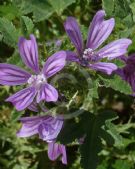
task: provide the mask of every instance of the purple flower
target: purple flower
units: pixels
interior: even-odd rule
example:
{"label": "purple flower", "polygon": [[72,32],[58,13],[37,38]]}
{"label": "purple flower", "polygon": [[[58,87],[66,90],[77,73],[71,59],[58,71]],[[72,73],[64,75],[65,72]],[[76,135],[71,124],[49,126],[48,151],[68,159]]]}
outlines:
{"label": "purple flower", "polygon": [[135,92],[135,54],[133,54],[127,57],[123,56],[121,56],[120,59],[123,60],[126,65],[122,68],[118,68],[115,72],[117,74],[120,76],[121,76],[122,79],[126,81],[131,85],[133,92]]}
{"label": "purple flower", "polygon": [[19,120],[22,122],[22,128],[17,132],[17,136],[20,137],[28,137],[32,136],[36,134],[38,134],[41,140],[48,142],[48,153],[49,159],[51,159],[53,161],[57,159],[61,154],[62,156],[62,162],[63,164],[67,164],[66,149],[64,145],[59,144],[55,143],[55,141],[63,125],[63,120],[62,116],[53,117],[51,116],[36,116],[32,117],[24,117]]}
{"label": "purple flower", "polygon": [[28,87],[24,89],[9,97],[6,101],[12,102],[16,109],[20,111],[31,105],[31,104],[34,100],[35,96],[36,98],[36,102],[38,103],[43,100],[47,102],[53,101],[53,102],[57,101],[58,97],[58,93],[56,89],[51,85],[48,82],[48,78],[52,76],[58,72],[64,67],[66,58],[66,52],[62,51],[60,51],[52,55],[46,62],[43,67],[44,68],[40,70],[38,62],[38,52],[36,40],[34,36],[35,35],[30,35],[30,40],[26,40],[25,38],[21,37],[19,40],[19,49],[21,57],[23,61],[35,74],[35,75],[31,74],[24,70],[19,68],[16,66],[10,64],[2,63],[0,65],[0,84],[5,85],[12,86],[26,84],[28,85]]}
{"label": "purple flower", "polygon": [[89,28],[87,41],[85,46],[83,43],[82,37],[78,24],[75,19],[74,17],[68,17],[65,23],[64,24],[65,29],[67,34],[77,50],[77,53],[71,52],[72,51],[67,51],[67,60],[76,62],[82,65],[98,71],[100,71],[107,74],[111,74],[113,71],[117,69],[116,65],[112,63],[109,63],[101,62],[101,59],[106,58],[108,58],[108,60],[111,60],[120,56],[126,53],[127,51],[128,46],[131,44],[131,40],[127,39],[121,39],[114,41],[110,43],[104,47],[98,50],[97,50],[100,45],[106,40],[111,33],[114,27],[115,23],[113,18],[104,21],[105,11],[102,10],[98,11],[94,17],[92,22]]}
{"label": "purple flower", "polygon": [[32,117],[24,117],[19,120],[22,122],[22,128],[17,132],[17,136],[20,137],[28,137],[32,136],[36,134],[38,134],[40,138],[41,139],[47,142],[51,142],[55,140],[57,137],[63,125],[63,118],[59,116],[60,117],[44,116],[36,116]]}
{"label": "purple flower", "polygon": [[54,142],[52,142],[48,144],[48,155],[49,159],[53,161],[57,159],[60,155],[62,156],[61,160],[63,164],[67,164],[67,160],[66,149],[64,145],[58,144]]}

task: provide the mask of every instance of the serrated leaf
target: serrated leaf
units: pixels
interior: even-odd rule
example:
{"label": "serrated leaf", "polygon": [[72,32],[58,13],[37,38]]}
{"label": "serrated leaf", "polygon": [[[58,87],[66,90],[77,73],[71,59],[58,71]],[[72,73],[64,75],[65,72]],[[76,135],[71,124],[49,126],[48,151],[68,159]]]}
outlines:
{"label": "serrated leaf", "polygon": [[48,1],[44,0],[25,0],[21,1],[21,4],[20,1],[16,0],[14,1],[16,2],[13,2],[18,4],[18,8],[20,8],[22,14],[25,15],[31,13],[33,13],[33,18],[35,22],[39,22],[43,20],[48,19],[54,11],[54,10],[50,4],[49,5]]}
{"label": "serrated leaf", "polygon": [[17,30],[13,24],[8,20],[4,18],[0,18],[0,33],[2,33],[3,37],[3,39],[2,40],[8,45],[12,47],[16,47],[17,46],[17,42],[18,40],[19,34]]}
{"label": "serrated leaf", "polygon": [[101,138],[103,133],[101,127],[106,123],[104,122],[108,119],[111,119],[115,117],[116,115],[115,113],[107,111],[106,111],[104,112],[99,113],[99,115],[89,114],[89,118],[88,115],[86,120],[85,118],[85,122],[87,127],[86,133],[86,137],[84,143],[82,144],[80,149],[81,153],[81,158],[82,156],[81,163],[83,168],[86,169],[96,169],[96,168],[98,164],[98,159],[99,159],[98,154],[102,149],[100,136]]}
{"label": "serrated leaf", "polygon": [[117,24],[124,23],[125,26],[131,28],[131,27],[133,24],[133,20],[131,8],[130,5],[131,7],[131,0],[111,0],[113,1],[107,0],[103,0],[102,6],[105,11],[106,11],[107,15],[112,17],[113,16],[114,16],[116,20],[119,23]]}
{"label": "serrated leaf", "polygon": [[124,146],[123,141],[123,140],[122,136],[118,133],[117,128],[113,123],[110,122],[112,121],[108,121],[107,120],[106,125],[108,129],[108,132],[113,138],[115,142],[115,146],[117,147],[121,147]]}
{"label": "serrated leaf", "polygon": [[22,27],[22,31],[24,35],[28,35],[32,33],[33,31],[34,26],[33,22],[29,17],[23,16],[21,18]]}
{"label": "serrated leaf", "polygon": [[0,17],[3,17],[7,19],[12,20],[16,18],[16,17],[20,17],[21,14],[20,13],[18,9],[15,5],[11,4],[13,5],[10,4],[8,5],[0,5]]}
{"label": "serrated leaf", "polygon": [[49,0],[50,3],[55,11],[60,15],[64,9],[76,1],[77,0]]}
{"label": "serrated leaf", "polygon": [[109,77],[104,77],[99,75],[99,79],[100,79],[102,83],[103,81],[103,86],[104,86],[108,88],[109,87],[113,89],[122,93],[131,95],[132,94],[132,90],[130,85],[125,81],[121,79],[122,78],[116,75]]}

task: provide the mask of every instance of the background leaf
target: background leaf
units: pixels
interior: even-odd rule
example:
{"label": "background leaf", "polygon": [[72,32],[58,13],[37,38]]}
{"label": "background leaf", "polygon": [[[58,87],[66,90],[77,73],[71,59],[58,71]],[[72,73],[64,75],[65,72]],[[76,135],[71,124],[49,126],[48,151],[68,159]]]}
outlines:
{"label": "background leaf", "polygon": [[3,37],[3,41],[8,45],[12,47],[16,47],[17,46],[18,36],[19,34],[15,27],[12,23],[13,22],[11,22],[8,20],[4,18],[0,18],[0,32],[2,33]]}

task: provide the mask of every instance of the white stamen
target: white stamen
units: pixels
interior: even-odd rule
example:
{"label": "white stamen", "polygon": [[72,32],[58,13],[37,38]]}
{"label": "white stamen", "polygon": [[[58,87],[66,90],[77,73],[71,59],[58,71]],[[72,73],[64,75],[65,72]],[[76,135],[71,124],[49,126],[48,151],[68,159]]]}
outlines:
{"label": "white stamen", "polygon": [[27,82],[28,82],[29,85],[32,85],[36,87],[42,84],[47,82],[47,81],[46,77],[42,74],[38,74],[40,75],[33,75],[29,78]]}
{"label": "white stamen", "polygon": [[85,49],[83,54],[83,58],[86,59],[90,59],[90,58],[94,53],[92,49],[90,48],[86,49]]}

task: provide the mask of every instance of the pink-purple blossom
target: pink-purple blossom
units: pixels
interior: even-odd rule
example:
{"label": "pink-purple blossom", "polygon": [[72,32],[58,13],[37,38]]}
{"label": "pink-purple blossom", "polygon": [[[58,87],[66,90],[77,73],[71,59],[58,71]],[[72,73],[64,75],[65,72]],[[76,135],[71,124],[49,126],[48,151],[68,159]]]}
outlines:
{"label": "pink-purple blossom", "polygon": [[47,142],[51,142],[55,140],[57,137],[63,125],[63,118],[61,117],[44,116],[34,116],[32,117],[24,117],[20,118],[20,120],[22,124],[22,128],[17,132],[17,136],[20,137],[28,137],[32,136],[36,134],[38,134],[40,138],[41,139]]}
{"label": "pink-purple blossom", "polygon": [[135,54],[133,54],[127,57],[125,56],[121,56],[120,58],[125,64],[125,66],[121,68],[119,68],[114,72],[117,74],[124,80],[128,82],[132,88],[133,92],[135,92]]}
{"label": "pink-purple blossom", "polygon": [[67,164],[67,161],[66,148],[64,145],[55,143],[56,142],[50,142],[48,145],[48,156],[50,160],[54,161],[60,156],[61,156],[61,160],[63,164]]}
{"label": "pink-purple blossom", "polygon": [[34,73],[30,73],[14,65],[4,63],[0,63],[0,84],[3,85],[13,86],[26,84],[28,86],[27,87],[20,91],[9,97],[6,101],[12,102],[16,109],[20,111],[23,110],[31,105],[34,100],[38,103],[43,100],[47,101],[45,102],[49,102],[51,101],[56,102],[58,98],[58,93],[56,89],[51,85],[48,82],[48,78],[49,78],[58,72],[64,67],[66,58],[66,52],[62,51],[60,51],[54,54],[48,58],[42,69],[39,68],[38,59],[38,49],[36,41],[34,35],[30,35],[30,40],[26,40],[25,38],[21,37],[19,40],[19,44],[18,44],[21,57],[26,66],[31,69]]}
{"label": "pink-purple blossom", "polygon": [[64,25],[66,32],[69,37],[71,41],[74,45],[77,51],[76,53],[71,51],[67,51],[67,60],[79,63],[83,66],[85,66],[94,70],[100,71],[107,74],[111,74],[113,71],[117,69],[117,67],[114,63],[102,62],[103,57],[104,58],[108,58],[106,59],[111,60],[120,56],[126,53],[127,51],[128,46],[131,44],[131,40],[126,38],[117,40],[112,42],[100,49],[99,48],[102,44],[109,36],[114,28],[115,22],[113,18],[104,21],[105,11],[101,10],[96,13],[96,14],[93,19],[91,24],[90,25],[88,33],[86,45],[83,42],[82,35],[78,24],[74,17],[68,17]]}
{"label": "pink-purple blossom", "polygon": [[55,142],[58,135],[61,130],[61,129],[63,125],[63,120],[62,116],[53,117],[48,115],[49,116],[42,116],[26,117],[20,118],[22,125],[21,129],[17,132],[17,136],[20,137],[29,137],[38,134],[40,139],[47,142],[48,144],[48,157],[53,161],[57,159],[60,155],[62,155],[62,159],[61,159],[63,164],[67,164],[66,149],[64,145],[60,144],[58,144]]}

